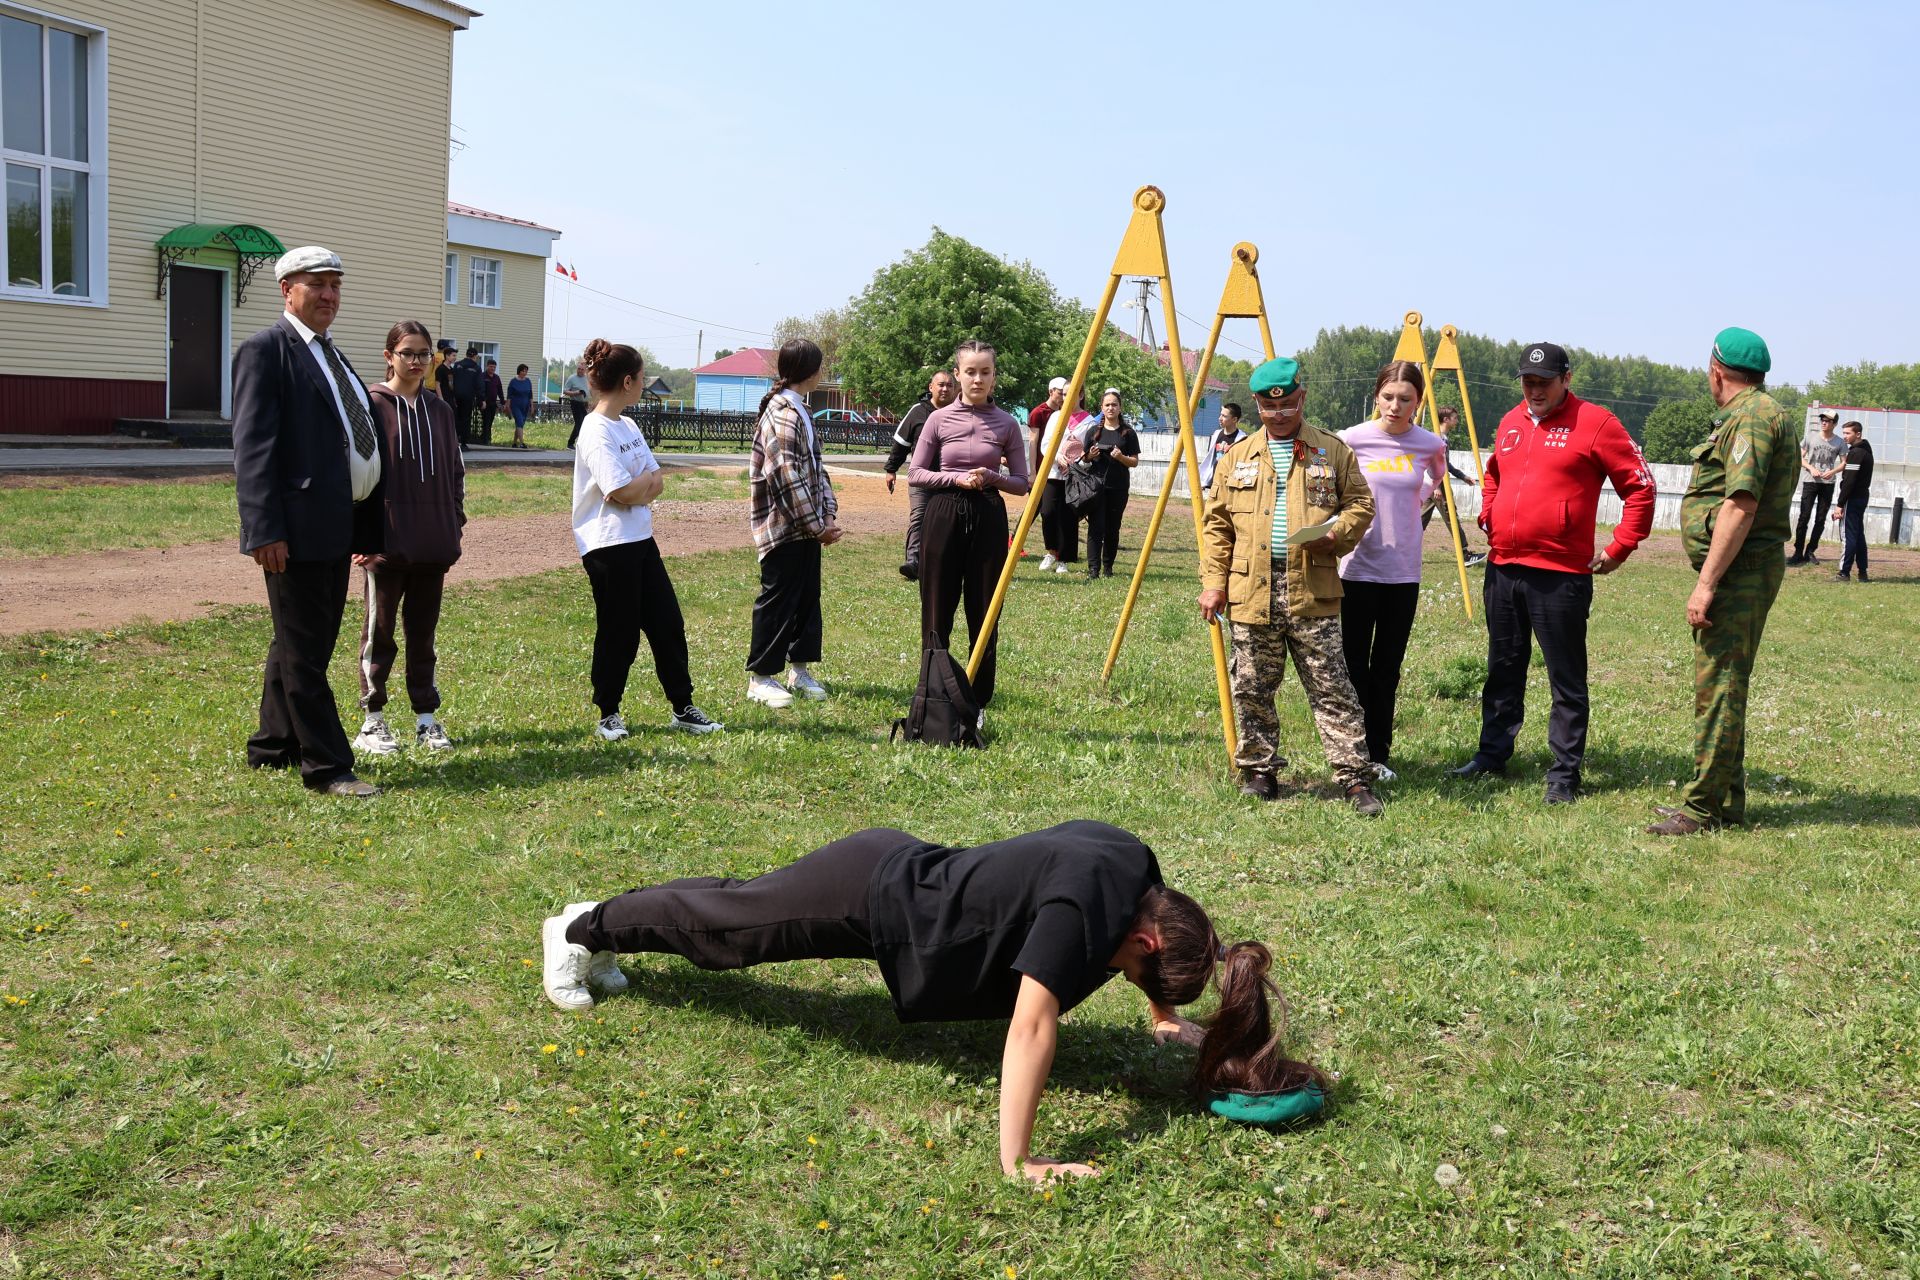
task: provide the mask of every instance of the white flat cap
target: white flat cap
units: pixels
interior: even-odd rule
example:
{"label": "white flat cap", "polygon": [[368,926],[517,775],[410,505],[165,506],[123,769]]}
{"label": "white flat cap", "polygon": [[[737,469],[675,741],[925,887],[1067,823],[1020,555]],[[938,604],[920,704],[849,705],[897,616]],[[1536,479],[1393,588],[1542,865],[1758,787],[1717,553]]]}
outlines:
{"label": "white flat cap", "polygon": [[1063,377],[1054,377],[1049,381],[1048,386],[1049,392],[1056,390],[1066,390],[1069,386],[1069,380]]}
{"label": "white flat cap", "polygon": [[340,257],[332,251],[320,246],[303,246],[290,250],[278,259],[275,270],[276,281],[283,280],[290,275],[300,273],[323,273],[344,274],[344,268]]}

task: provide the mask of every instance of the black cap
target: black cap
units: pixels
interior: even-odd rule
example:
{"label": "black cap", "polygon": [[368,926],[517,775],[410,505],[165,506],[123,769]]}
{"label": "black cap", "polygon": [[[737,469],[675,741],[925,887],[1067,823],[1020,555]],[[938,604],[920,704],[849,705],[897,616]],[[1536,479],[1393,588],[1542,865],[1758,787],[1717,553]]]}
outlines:
{"label": "black cap", "polygon": [[450,351],[455,350],[455,344],[450,339],[442,338],[437,344],[437,349],[443,351]]}
{"label": "black cap", "polygon": [[1522,376],[1555,377],[1568,373],[1570,365],[1566,352],[1562,347],[1549,343],[1536,343],[1528,346],[1522,353],[1518,373]]}

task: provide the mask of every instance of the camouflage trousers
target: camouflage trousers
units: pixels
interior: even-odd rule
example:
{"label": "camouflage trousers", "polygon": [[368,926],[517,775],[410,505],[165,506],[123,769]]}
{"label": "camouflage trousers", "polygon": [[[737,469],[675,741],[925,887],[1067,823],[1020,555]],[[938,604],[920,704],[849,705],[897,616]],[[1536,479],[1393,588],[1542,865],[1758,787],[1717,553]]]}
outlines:
{"label": "camouflage trousers", "polygon": [[1743,825],[1746,799],[1744,761],[1749,685],[1766,618],[1785,577],[1785,561],[1777,554],[1754,563],[1733,565],[1719,583],[1708,615],[1711,625],[1695,631],[1696,773],[1681,794],[1682,805],[1689,815],[1708,826]]}
{"label": "camouflage trousers", "polygon": [[1237,766],[1247,772],[1274,772],[1279,755],[1279,723],[1275,701],[1290,654],[1336,780],[1343,788],[1373,781],[1373,773],[1364,749],[1364,716],[1346,669],[1339,616],[1296,618],[1288,613],[1284,570],[1276,563],[1269,625],[1230,622],[1231,652],[1228,674],[1238,733]]}

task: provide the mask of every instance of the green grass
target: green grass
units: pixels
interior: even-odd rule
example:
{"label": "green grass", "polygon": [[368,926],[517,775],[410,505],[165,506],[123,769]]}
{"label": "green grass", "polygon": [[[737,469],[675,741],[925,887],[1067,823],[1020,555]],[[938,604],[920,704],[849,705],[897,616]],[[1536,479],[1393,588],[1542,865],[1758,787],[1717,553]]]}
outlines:
{"label": "green grass", "polygon": [[[387,795],[363,805],[306,797],[294,778],[241,768],[268,630],[259,607],[183,625],[0,643],[0,699],[13,759],[1,797],[0,1268],[36,1277],[622,1276],[1560,1276],[1920,1276],[1920,1038],[1912,584],[1844,589],[1792,576],[1770,627],[1751,716],[1752,831],[1664,845],[1638,832],[1691,759],[1687,573],[1644,553],[1596,592],[1589,797],[1570,811],[1542,807],[1542,678],[1511,782],[1461,786],[1443,776],[1475,740],[1478,701],[1457,688],[1483,643],[1433,565],[1402,691],[1399,781],[1374,824],[1312,794],[1264,807],[1236,795],[1226,775],[1188,552],[1160,557],[1111,687],[1096,672],[1124,583],[1023,578],[1009,608],[991,750],[960,755],[886,744],[915,678],[917,605],[888,538],[828,551],[826,702],[777,713],[743,703],[741,663],[756,577],[748,551],[673,560],[703,704],[730,724],[712,739],[671,735],[644,654],[626,707],[638,733],[621,745],[588,739],[589,599],[577,570],[452,592],[441,632],[444,715],[462,748],[368,767]],[[1299,1048],[1341,1074],[1339,1109],[1322,1125],[1271,1135],[1199,1115],[1179,1090],[1185,1053],[1150,1045],[1138,997],[1114,983],[1070,1018],[1036,1138],[1040,1151],[1101,1162],[1101,1178],[1042,1195],[1000,1178],[995,1159],[998,1026],[897,1026],[870,967],[848,961],[715,975],[655,957],[629,963],[636,990],[581,1017],[554,1011],[538,989],[538,922],[559,904],[681,874],[752,874],[867,824],[973,843],[1083,815],[1136,829],[1229,934],[1273,942]],[[1295,683],[1286,685],[1283,737],[1303,787],[1325,781]]]}
{"label": "green grass", "polygon": [[[228,477],[197,481],[81,482],[0,489],[0,555],[43,556],[122,548],[165,547],[237,536],[238,524],[234,482]],[[488,467],[467,472],[467,504],[469,517],[565,513],[570,507],[571,472],[564,467],[499,469]],[[676,471],[668,480],[667,498],[689,501],[742,498],[746,495],[745,470],[704,472]]]}

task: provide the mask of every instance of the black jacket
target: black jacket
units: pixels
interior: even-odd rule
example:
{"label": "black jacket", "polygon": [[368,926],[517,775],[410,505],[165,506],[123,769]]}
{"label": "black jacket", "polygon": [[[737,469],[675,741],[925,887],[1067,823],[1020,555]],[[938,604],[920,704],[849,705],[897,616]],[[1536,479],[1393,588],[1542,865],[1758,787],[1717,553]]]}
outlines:
{"label": "black jacket", "polygon": [[464,400],[477,400],[482,393],[484,372],[478,361],[471,357],[466,357],[451,366],[450,388],[455,399]]}
{"label": "black jacket", "polygon": [[1874,460],[1871,444],[1863,437],[1859,442],[1850,446],[1847,450],[1836,501],[1843,507],[1856,497],[1864,500],[1868,497],[1874,469]]}
{"label": "black jacket", "polygon": [[382,437],[385,457],[391,459],[391,469],[383,472],[384,514],[383,548],[375,565],[450,566],[459,558],[464,514],[464,466],[453,411],[444,399],[423,389],[412,406],[382,385],[370,389],[374,421]]}
{"label": "black jacket", "polygon": [[890,475],[898,473],[911,456],[919,435],[933,409],[930,397],[923,395],[909,410],[897,427],[892,447],[884,467],[885,472]]}
{"label": "black jacket", "polygon": [[[350,445],[332,387],[291,325],[284,318],[247,339],[234,355],[233,439],[242,551],[248,553],[276,541],[286,541],[291,561],[334,560],[352,553],[376,553],[382,549],[382,485],[377,485],[364,503],[354,504],[347,452]],[[383,440],[379,445],[383,480],[389,464]],[[343,351],[340,358],[358,381]]]}

